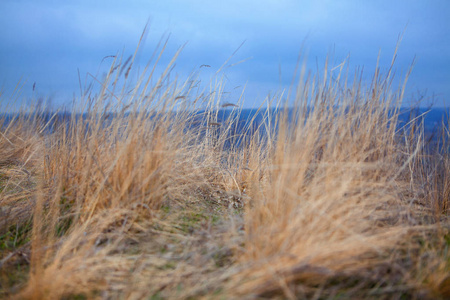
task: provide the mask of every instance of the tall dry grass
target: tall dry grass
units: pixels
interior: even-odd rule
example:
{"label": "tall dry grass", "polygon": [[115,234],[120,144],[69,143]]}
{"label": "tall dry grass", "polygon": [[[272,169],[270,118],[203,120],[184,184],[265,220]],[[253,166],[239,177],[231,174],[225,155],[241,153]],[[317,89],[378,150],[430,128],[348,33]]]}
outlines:
{"label": "tall dry grass", "polygon": [[[3,296],[28,299],[95,298],[317,298],[350,297],[355,298],[448,297],[449,267],[449,193],[448,152],[427,154],[421,130],[404,134],[396,125],[404,89],[393,90],[390,71],[383,75],[377,71],[368,87],[359,80],[349,83],[342,68],[332,73],[328,67],[321,76],[302,76],[294,95],[284,102],[275,98],[280,108],[291,105],[293,109],[263,110],[263,121],[257,128],[251,123],[237,133],[240,110],[234,107],[230,119],[219,120],[220,93],[196,91],[194,77],[182,84],[169,78],[176,55],[160,78],[155,78],[153,65],[149,64],[130,92],[117,82],[127,81],[135,57],[125,62],[115,59],[97,94],[87,91],[69,117],[61,122],[56,115],[21,113],[14,122],[3,122],[0,146],[2,229],[1,287]],[[223,88],[222,81],[213,87],[219,92]],[[228,142],[240,138],[240,144]]]}

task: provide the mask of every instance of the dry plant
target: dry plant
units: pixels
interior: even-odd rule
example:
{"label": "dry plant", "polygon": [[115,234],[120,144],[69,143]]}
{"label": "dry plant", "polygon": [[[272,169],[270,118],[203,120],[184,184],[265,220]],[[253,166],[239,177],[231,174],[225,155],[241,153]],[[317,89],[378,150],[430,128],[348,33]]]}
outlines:
{"label": "dry plant", "polygon": [[327,67],[321,77],[302,74],[294,96],[281,103],[282,94],[274,100],[277,109],[260,109],[242,126],[243,111],[233,103],[222,104],[231,109],[224,118],[220,96],[225,82],[216,80],[210,93],[196,91],[195,77],[181,83],[170,77],[177,54],[159,78],[155,77],[156,66],[165,48],[162,42],[160,49],[135,83],[130,80],[135,56],[125,60],[116,56],[97,93],[87,90],[71,113],[49,113],[33,110],[14,115],[3,115],[0,140],[1,262],[1,296],[21,299],[148,298],[152,299],[175,298],[386,298],[413,297],[444,298],[449,296],[449,204],[450,178],[448,148],[431,154],[426,151],[422,130],[417,126],[407,134],[396,126],[404,88],[393,90],[391,72],[374,74],[371,84],[364,86],[361,79],[348,83],[343,67],[333,71]]}

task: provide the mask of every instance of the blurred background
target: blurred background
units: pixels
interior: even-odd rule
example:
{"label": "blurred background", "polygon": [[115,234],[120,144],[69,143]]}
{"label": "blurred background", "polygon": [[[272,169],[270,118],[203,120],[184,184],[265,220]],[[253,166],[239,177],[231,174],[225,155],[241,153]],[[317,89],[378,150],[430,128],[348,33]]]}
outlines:
{"label": "blurred background", "polygon": [[313,72],[322,71],[328,55],[331,68],[348,61],[350,78],[356,69],[364,72],[363,80],[371,80],[378,58],[381,71],[388,71],[397,44],[402,36],[395,66],[396,80],[393,84],[400,84],[414,60],[414,67],[408,82],[403,106],[415,104],[421,99],[420,106],[449,107],[450,100],[450,1],[443,0],[427,1],[323,1],[268,0],[226,1],[175,0],[153,1],[134,0],[126,1],[91,1],[1,0],[0,5],[0,87],[2,101],[9,101],[12,106],[25,105],[32,100],[41,99],[54,107],[67,106],[78,99],[93,77],[101,80],[112,63],[111,55],[122,55],[125,61],[135,50],[144,28],[148,23],[148,33],[138,54],[136,65],[143,69],[151,57],[159,41],[170,38],[156,73],[161,73],[178,49],[184,45],[173,72],[181,81],[196,72],[203,87],[208,88],[212,77],[219,71],[217,77],[224,79],[223,102],[237,103],[245,85],[243,108],[258,107],[268,94],[273,95],[292,85],[299,54],[306,67]]}

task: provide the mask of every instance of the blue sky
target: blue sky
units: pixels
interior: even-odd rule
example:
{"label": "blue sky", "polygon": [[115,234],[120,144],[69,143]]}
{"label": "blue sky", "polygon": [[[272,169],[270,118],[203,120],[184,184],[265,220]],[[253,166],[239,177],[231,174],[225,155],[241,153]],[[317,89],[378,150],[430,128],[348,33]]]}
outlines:
{"label": "blue sky", "polygon": [[[84,84],[88,72],[99,76],[112,60],[102,60],[104,56],[121,53],[126,57],[133,53],[145,25],[149,20],[149,29],[145,45],[140,51],[139,62],[145,66],[161,36],[171,34],[161,65],[165,66],[180,46],[187,44],[178,59],[174,72],[182,78],[199,70],[202,83],[208,83],[211,75],[239,48],[228,64],[246,61],[223,70],[226,80],[224,102],[236,102],[241,90],[234,87],[246,85],[244,107],[258,106],[269,93],[273,94],[290,85],[301,46],[304,41],[304,53],[307,57],[307,67],[315,71],[318,65],[322,70],[327,54],[334,53],[331,65],[337,65],[350,55],[350,70],[363,66],[368,79],[373,73],[379,52],[381,53],[380,68],[385,71],[389,66],[399,35],[404,32],[395,67],[399,79],[405,74],[416,56],[416,63],[408,84],[405,103],[424,95],[428,98],[422,105],[428,105],[433,98],[436,106],[450,106],[450,8],[450,0],[421,1],[407,0],[393,1],[344,1],[245,0],[209,1],[152,0],[106,1],[68,0],[64,1],[36,0],[1,0],[0,35],[0,87],[3,93],[2,101],[20,101],[27,103],[26,99],[42,97],[51,98],[54,106],[67,104],[80,95],[78,69]],[[19,81],[22,87],[19,97],[10,97]],[[212,67],[198,69],[203,63]],[[35,82],[36,86],[34,93],[32,87]]]}

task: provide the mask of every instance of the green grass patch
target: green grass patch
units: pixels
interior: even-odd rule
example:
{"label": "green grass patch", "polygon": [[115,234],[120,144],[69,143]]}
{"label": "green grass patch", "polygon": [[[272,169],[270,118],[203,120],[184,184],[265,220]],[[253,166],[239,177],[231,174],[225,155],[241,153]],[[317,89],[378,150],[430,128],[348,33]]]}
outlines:
{"label": "green grass patch", "polygon": [[22,224],[11,225],[5,233],[0,235],[0,250],[6,251],[10,251],[18,248],[29,242],[31,239],[32,223],[31,219],[26,222]]}

